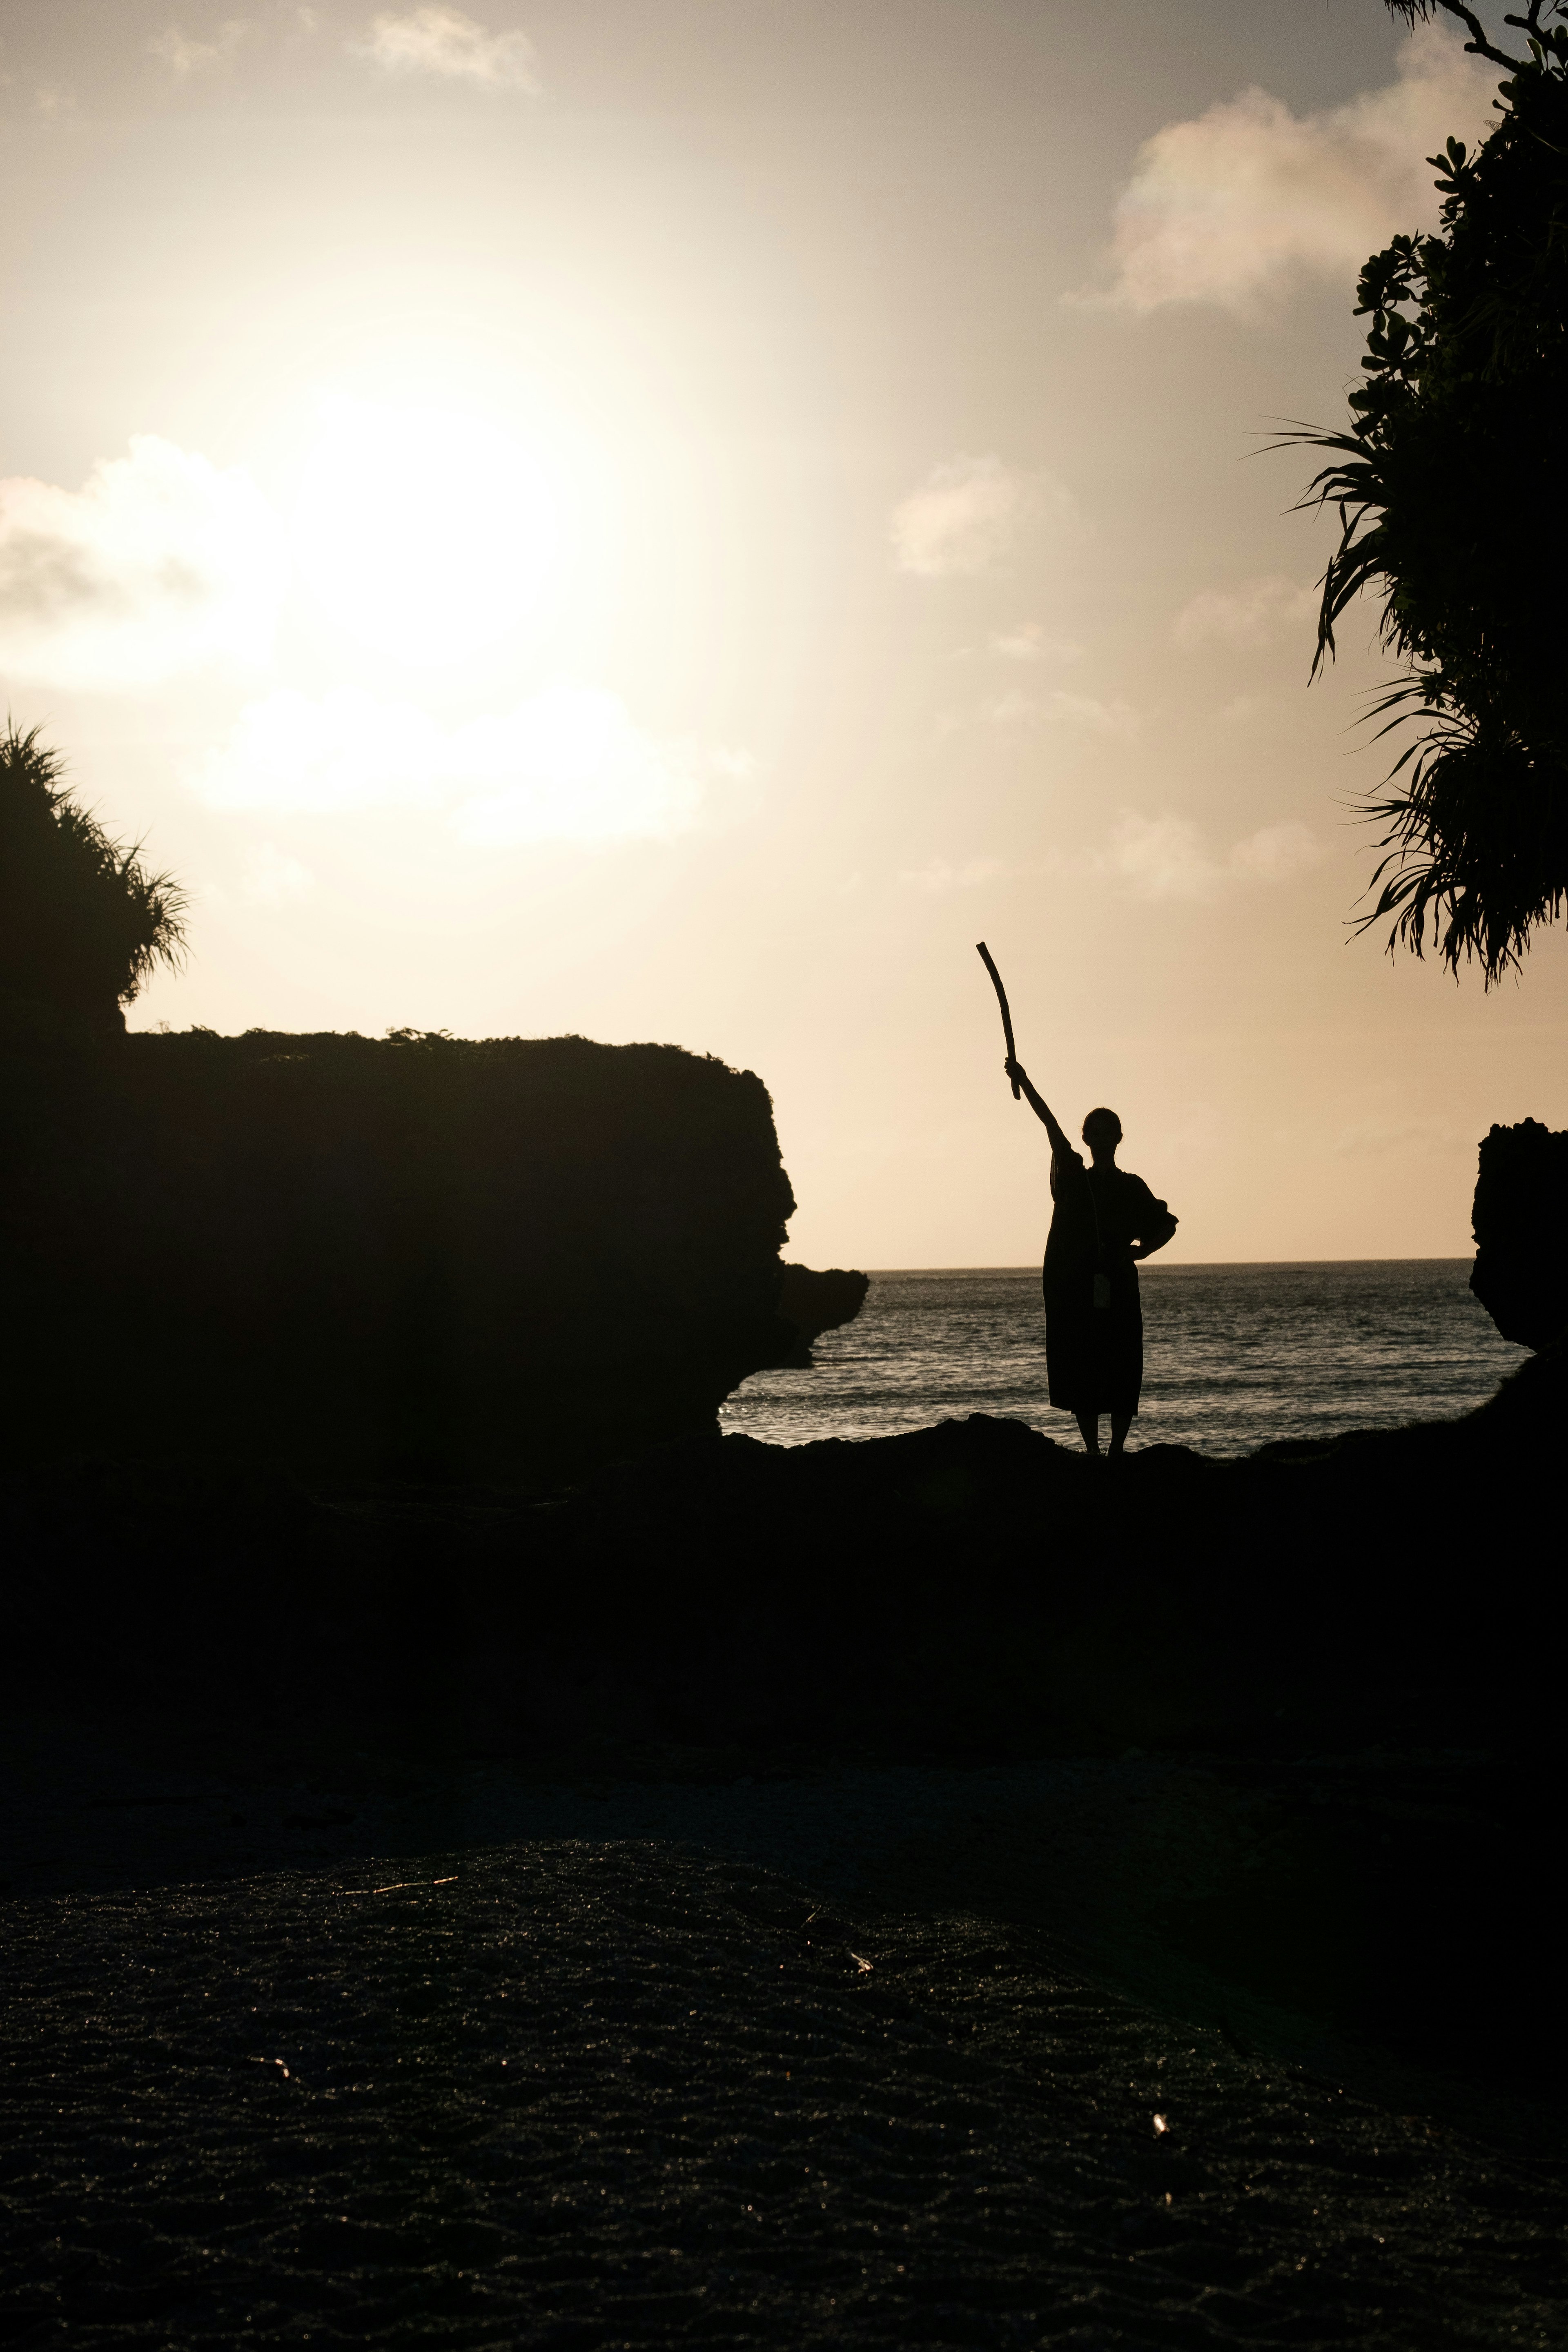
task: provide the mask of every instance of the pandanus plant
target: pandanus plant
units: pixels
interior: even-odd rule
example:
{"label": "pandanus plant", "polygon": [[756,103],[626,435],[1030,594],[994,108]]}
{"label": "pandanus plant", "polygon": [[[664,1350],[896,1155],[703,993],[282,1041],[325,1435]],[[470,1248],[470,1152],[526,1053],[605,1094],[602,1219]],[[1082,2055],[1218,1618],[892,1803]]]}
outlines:
{"label": "pandanus plant", "polygon": [[0,739],[0,991],[85,1017],[94,1026],[119,1026],[121,1011],[159,965],[177,966],[184,957],[185,896],[169,875],[146,870],[137,845],[117,844],[90,813],[78,804],[64,780],[61,755],[40,741],[37,728],[25,734],[8,722]]}
{"label": "pandanus plant", "polygon": [[1568,542],[1568,472],[1562,433],[1568,412],[1568,0],[1536,0],[1504,22],[1524,34],[1525,57],[1495,47],[1473,13],[1447,0],[1388,0],[1410,22],[1439,6],[1466,25],[1468,49],[1505,67],[1496,129],[1473,152],[1454,137],[1432,162],[1443,198],[1439,233],[1398,236],[1362,271],[1356,314],[1370,316],[1363,387],[1351,395],[1352,422],[1340,433],[1295,426],[1288,437],[1331,454],[1301,504],[1337,506],[1342,535],[1323,577],[1313,676],[1335,652],[1335,625],[1363,590],[1382,598],[1379,642],[1403,664],[1373,708],[1384,732],[1409,724],[1415,731],[1365,814],[1383,824],[1373,904],[1358,929],[1393,919],[1388,942],[1422,955],[1428,940],[1451,971],[1474,959],[1489,985],[1519,962],[1537,929],[1561,917],[1568,887],[1568,673],[1559,632]]}

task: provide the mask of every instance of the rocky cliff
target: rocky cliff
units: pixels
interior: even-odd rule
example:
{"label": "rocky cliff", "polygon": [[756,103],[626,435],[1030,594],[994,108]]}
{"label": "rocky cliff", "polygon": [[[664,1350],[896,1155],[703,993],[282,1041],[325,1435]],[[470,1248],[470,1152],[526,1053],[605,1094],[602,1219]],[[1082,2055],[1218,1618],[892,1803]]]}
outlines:
{"label": "rocky cliff", "polygon": [[814,1343],[824,1332],[845,1326],[858,1317],[870,1286],[865,1273],[837,1268],[817,1271],[792,1263],[783,1266],[776,1304],[778,1313],[795,1335],[784,1362],[796,1368],[810,1368]]}
{"label": "rocky cliff", "polygon": [[775,1313],[780,1247],[793,1203],[764,1087],[755,1076],[668,1045],[603,1046],[577,1037],[468,1043],[411,1031],[388,1037],[193,1033],[132,1035],[89,1051],[14,1039],[5,1065],[0,1202],[13,1369],[4,1441],[13,1458],[111,1449],[268,1459],[384,1475],[554,1475],[650,1443],[713,1432],[717,1404],[747,1373],[786,1354],[796,1335]]}
{"label": "rocky cliff", "polygon": [[1473,1211],[1473,1233],[1479,1249],[1470,1285],[1505,1339],[1540,1351],[1568,1332],[1568,1132],[1552,1132],[1538,1120],[1527,1119],[1512,1127],[1494,1125],[1479,1148],[1479,1168]]}

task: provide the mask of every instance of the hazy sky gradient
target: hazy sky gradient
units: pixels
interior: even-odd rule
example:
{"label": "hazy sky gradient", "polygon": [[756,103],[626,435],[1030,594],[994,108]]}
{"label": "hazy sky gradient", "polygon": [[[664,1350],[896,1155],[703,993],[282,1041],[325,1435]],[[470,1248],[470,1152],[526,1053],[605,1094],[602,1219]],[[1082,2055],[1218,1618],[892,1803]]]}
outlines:
{"label": "hazy sky gradient", "polygon": [[1325,523],[1285,512],[1310,468],[1299,455],[1249,455],[1278,416],[1338,422],[1361,342],[1350,309],[1358,261],[1395,229],[1434,217],[1424,152],[1484,122],[1494,80],[1438,31],[1407,43],[1373,0],[1069,8],[1048,0],[547,0],[533,5],[142,9],[134,0],[0,1],[0,248],[8,360],[0,388],[0,687],[19,722],[42,721],[100,813],[194,888],[193,961],[132,1007],[132,1022],[669,1039],[759,1070],[770,1087],[800,1206],[791,1248],[818,1265],[1007,1265],[1036,1255],[1046,1220],[1044,1136],[1006,1092],[994,1002],[973,942],[987,938],[1009,982],[1023,1056],[1064,1120],[1104,1100],[1123,1115],[1127,1159],[1183,1217],[1173,1256],[1215,1259],[1463,1253],[1477,1139],[1494,1119],[1568,1119],[1568,955],[1558,934],[1490,998],[1345,933],[1373,861],[1348,803],[1383,773],[1357,718],[1385,667],[1352,618],[1335,675],[1308,692],[1313,583],[1331,541]]}

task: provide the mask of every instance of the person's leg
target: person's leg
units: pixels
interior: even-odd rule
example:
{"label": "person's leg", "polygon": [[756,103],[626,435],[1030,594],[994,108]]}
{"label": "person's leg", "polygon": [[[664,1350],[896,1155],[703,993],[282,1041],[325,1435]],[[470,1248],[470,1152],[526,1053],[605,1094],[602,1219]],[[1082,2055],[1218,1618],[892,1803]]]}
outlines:
{"label": "person's leg", "polygon": [[1110,1455],[1113,1458],[1122,1454],[1132,1415],[1130,1412],[1112,1412]]}
{"label": "person's leg", "polygon": [[1100,1451],[1099,1433],[1099,1414],[1080,1410],[1076,1416],[1087,1453],[1098,1456]]}

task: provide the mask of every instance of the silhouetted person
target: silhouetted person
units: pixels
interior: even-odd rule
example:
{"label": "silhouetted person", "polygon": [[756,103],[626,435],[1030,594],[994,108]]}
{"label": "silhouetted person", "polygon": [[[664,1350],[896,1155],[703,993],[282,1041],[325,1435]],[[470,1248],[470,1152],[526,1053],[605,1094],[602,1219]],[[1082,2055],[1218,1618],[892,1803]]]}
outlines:
{"label": "silhouetted person", "polygon": [[1020,1065],[1011,1059],[1004,1066],[1047,1129],[1052,1146],[1050,1181],[1054,1207],[1043,1268],[1049,1402],[1075,1414],[1089,1454],[1100,1455],[1099,1417],[1108,1412],[1112,1419],[1110,1454],[1119,1456],[1138,1406],[1142,1370],[1142,1328],[1136,1260],[1149,1256],[1170,1241],[1179,1222],[1140,1178],[1118,1168],[1114,1158],[1123,1132],[1116,1113],[1104,1108],[1089,1111],[1081,1129],[1093,1162],[1088,1169]]}

